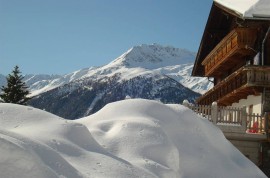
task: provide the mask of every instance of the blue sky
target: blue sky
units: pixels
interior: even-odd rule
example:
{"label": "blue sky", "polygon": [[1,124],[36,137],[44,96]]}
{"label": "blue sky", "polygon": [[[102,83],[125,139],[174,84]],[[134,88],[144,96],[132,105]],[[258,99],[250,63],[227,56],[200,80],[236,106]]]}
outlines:
{"label": "blue sky", "polygon": [[82,68],[105,65],[132,47],[136,45],[157,43],[166,46],[168,45],[176,47],[183,48],[196,52],[197,51],[211,6],[213,0],[106,0],[0,0],[0,74],[8,74],[18,64],[23,74],[66,74]]}

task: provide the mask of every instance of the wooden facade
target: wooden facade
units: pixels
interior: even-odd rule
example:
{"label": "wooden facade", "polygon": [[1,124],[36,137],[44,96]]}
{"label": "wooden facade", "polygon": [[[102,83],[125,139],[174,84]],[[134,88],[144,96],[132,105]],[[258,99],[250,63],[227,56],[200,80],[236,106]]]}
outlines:
{"label": "wooden facade", "polygon": [[255,41],[256,39],[256,29],[242,28],[236,28],[231,31],[206,57],[203,61],[202,64],[204,66],[205,74],[206,77],[212,77],[221,76],[223,71],[225,71],[229,70],[232,66],[236,65],[240,62],[245,62],[245,57],[253,54],[254,56],[255,51],[253,50]]}
{"label": "wooden facade", "polygon": [[[197,99],[196,107],[191,108],[196,112],[205,117],[210,121],[220,127],[227,139],[231,141],[243,154],[248,155],[244,145],[252,144],[256,151],[251,159],[256,164],[270,177],[270,155],[264,153],[270,152],[270,54],[270,13],[260,18],[254,17],[245,18],[235,9],[228,8],[218,0],[214,0],[203,35],[197,55],[194,67],[192,72],[192,76],[208,77],[214,83],[214,87]],[[256,109],[260,108],[259,115],[253,111],[253,105],[256,105]],[[215,103],[219,109],[213,109],[212,103]],[[252,127],[252,123],[259,124],[257,128]],[[233,108],[234,105],[241,106],[241,109]],[[248,134],[247,130],[255,132]],[[255,102],[254,98],[262,101]],[[258,154],[261,149],[263,153]]]}
{"label": "wooden facade", "polygon": [[214,102],[216,102],[220,105],[224,106],[228,106],[233,103],[237,102],[241,99],[246,99],[248,95],[258,95],[263,92],[264,87],[270,88],[270,66],[261,66],[247,65],[249,66],[244,66],[239,69],[221,81],[217,84],[210,90],[204,94],[199,98],[198,97],[197,103],[201,105],[210,105]]}
{"label": "wooden facade", "polygon": [[200,46],[192,73],[193,76],[198,76],[211,78],[214,83],[214,87],[203,95],[197,100],[197,104],[204,105],[208,105],[215,101],[222,106],[229,106],[237,102],[241,99],[245,99],[250,95],[263,95],[263,91],[270,88],[270,33],[268,34],[270,27],[270,18],[265,20],[241,19],[238,14],[215,2],[214,1],[205,29]]}

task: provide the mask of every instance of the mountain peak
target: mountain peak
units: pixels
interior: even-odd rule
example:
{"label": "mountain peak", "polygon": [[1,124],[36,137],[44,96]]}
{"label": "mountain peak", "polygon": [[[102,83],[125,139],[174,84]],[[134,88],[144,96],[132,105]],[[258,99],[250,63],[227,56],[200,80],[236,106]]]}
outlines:
{"label": "mountain peak", "polygon": [[166,66],[183,64],[190,63],[194,63],[195,53],[191,52],[185,49],[177,48],[170,46],[164,46],[154,43],[155,44],[148,45],[144,44],[137,46],[135,46],[130,49],[111,63],[111,64],[118,65],[123,65],[127,67],[141,67],[149,69],[153,69],[162,67]]}
{"label": "mountain peak", "polygon": [[[171,77],[185,86],[197,92],[203,93],[212,86],[205,78],[192,78],[190,75],[195,57],[195,53],[187,50],[170,46],[164,46],[157,44],[146,45],[146,43],[138,46],[133,47],[112,62],[106,65],[98,67],[92,67],[83,69],[64,75],[59,76],[53,75],[28,75],[24,78],[31,91],[31,96],[34,96],[64,85],[77,80],[81,81],[85,79],[90,78],[94,80],[98,80],[114,76],[117,74],[121,74],[120,80],[128,80],[140,76],[145,76],[164,75]],[[5,76],[0,75],[0,86],[5,85],[6,81]]]}

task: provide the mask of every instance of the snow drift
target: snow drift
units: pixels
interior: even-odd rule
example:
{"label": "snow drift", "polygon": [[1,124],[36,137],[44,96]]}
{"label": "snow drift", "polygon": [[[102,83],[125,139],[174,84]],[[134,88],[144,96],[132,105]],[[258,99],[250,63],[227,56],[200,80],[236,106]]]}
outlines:
{"label": "snow drift", "polygon": [[75,178],[80,177],[145,177],[149,178],[154,177],[206,178],[211,177],[248,177],[252,178],[266,177],[256,166],[245,157],[225,139],[221,131],[206,120],[201,118],[188,109],[180,105],[165,105],[155,101],[136,99],[131,99],[109,104],[95,114],[75,121],[68,121],[46,112],[30,107],[11,104],[0,104],[0,177],[50,178],[57,177]]}

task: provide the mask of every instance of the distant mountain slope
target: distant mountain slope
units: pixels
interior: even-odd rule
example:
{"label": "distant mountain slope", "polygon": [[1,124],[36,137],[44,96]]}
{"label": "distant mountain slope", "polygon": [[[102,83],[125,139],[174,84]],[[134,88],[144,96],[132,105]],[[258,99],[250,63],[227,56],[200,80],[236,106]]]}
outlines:
{"label": "distant mountain slope", "polygon": [[181,64],[193,63],[194,59],[195,53],[183,49],[167,46],[166,47],[156,44],[152,44],[154,45],[146,45],[136,46],[132,48],[119,57],[109,64],[109,66],[125,66],[129,68],[133,68],[138,67],[149,69],[156,69],[161,68],[167,66],[173,66]]}
{"label": "distant mountain slope", "polygon": [[182,103],[183,99],[188,99],[189,101],[193,101],[200,95],[185,87],[173,79],[163,75],[153,74],[137,76],[129,79],[121,79],[121,73],[120,73],[110,77],[105,77],[98,79],[86,78],[75,81],[42,94],[30,101],[30,105],[40,108],[65,118],[71,119],[75,119],[92,114],[99,110],[107,104],[116,101],[122,100],[128,98],[143,98],[147,99],[158,100],[164,103]]}

